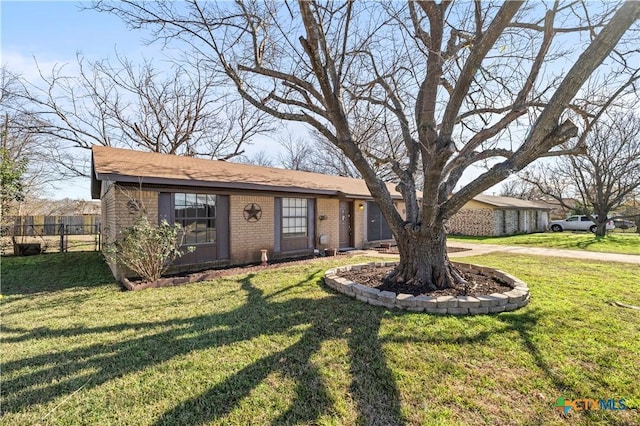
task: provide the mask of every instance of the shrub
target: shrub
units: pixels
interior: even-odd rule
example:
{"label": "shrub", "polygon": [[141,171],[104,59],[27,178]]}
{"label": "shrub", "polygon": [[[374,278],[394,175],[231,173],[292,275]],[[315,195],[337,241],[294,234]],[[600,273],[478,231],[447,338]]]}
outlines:
{"label": "shrub", "polygon": [[[112,244],[106,252],[108,259],[116,261],[125,266],[145,280],[151,282],[160,278],[177,257],[180,257],[184,252],[180,250],[184,237],[180,224],[170,225],[165,219],[158,225],[150,224],[146,215],[141,215],[132,226],[123,230],[123,239]],[[192,252],[196,249],[191,246],[187,251]]]}

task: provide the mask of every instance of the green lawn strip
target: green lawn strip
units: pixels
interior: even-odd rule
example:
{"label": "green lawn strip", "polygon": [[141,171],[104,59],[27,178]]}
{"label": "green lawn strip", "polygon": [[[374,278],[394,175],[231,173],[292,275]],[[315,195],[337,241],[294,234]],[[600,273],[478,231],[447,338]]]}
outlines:
{"label": "green lawn strip", "polygon": [[[502,269],[529,282],[533,301],[517,312],[471,317],[449,317],[392,311],[366,305],[336,293],[320,284],[326,268],[363,260],[340,258],[195,284],[134,292],[121,292],[95,253],[66,253],[27,258],[6,258],[2,264],[2,424],[134,424],[138,425],[173,424],[380,424],[631,424],[640,421],[637,410],[572,413],[565,419],[554,408],[557,398],[635,398],[640,392],[635,373],[638,367],[640,318],[637,311],[611,306],[611,300],[640,306],[640,291],[636,283],[640,268],[634,265],[501,254],[473,257],[469,261]],[[69,256],[73,254],[74,266],[69,270]]]}
{"label": "green lawn strip", "polygon": [[527,234],[503,237],[448,236],[448,241],[455,242],[455,241],[490,244],[505,245],[527,245],[535,247],[540,247],[592,251],[625,254],[633,254],[640,255],[640,235],[636,234],[610,233],[604,237],[598,237],[590,233],[583,232],[577,233],[566,232],[554,233],[545,233]]}

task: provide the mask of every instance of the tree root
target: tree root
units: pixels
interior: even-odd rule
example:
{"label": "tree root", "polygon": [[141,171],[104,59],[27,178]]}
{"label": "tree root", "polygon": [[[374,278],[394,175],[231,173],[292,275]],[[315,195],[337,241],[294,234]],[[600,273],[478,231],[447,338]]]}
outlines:
{"label": "tree root", "polygon": [[457,290],[464,294],[468,294],[477,287],[477,283],[469,282],[451,265],[439,271],[442,273],[435,275],[433,274],[416,272],[410,277],[403,276],[398,267],[387,273],[382,281],[392,284],[399,284],[420,286],[425,285],[430,291],[434,291],[448,288],[452,288]]}
{"label": "tree root", "polygon": [[625,304],[615,301],[609,303],[613,306],[626,308],[640,311],[640,307],[631,305]]}
{"label": "tree root", "polygon": [[456,269],[451,265],[449,269],[452,277],[454,281],[454,287],[463,292],[463,295],[469,295],[478,285],[478,283],[474,283],[473,285],[463,278]]}

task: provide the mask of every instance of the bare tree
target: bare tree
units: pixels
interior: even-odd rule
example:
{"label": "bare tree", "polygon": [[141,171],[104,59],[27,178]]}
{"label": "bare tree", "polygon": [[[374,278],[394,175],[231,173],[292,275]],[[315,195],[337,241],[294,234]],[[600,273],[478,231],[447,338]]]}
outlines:
{"label": "bare tree", "polygon": [[360,174],[351,161],[343,152],[323,136],[317,132],[312,132],[310,135],[313,145],[313,156],[310,160],[313,166],[313,170],[317,172],[332,175],[356,178],[361,178]]}
{"label": "bare tree", "polygon": [[20,77],[3,66],[0,70],[0,106],[1,146],[6,152],[7,160],[16,164],[24,164],[24,173],[21,179],[24,197],[32,197],[42,193],[42,188],[47,184],[56,179],[55,169],[50,166],[50,142],[47,138],[40,135],[34,130],[40,123],[38,117],[25,111],[24,87]]}
{"label": "bare tree", "polygon": [[[294,137],[291,133],[277,139],[282,150],[277,156],[277,163],[279,167],[297,170],[301,170],[333,175],[357,178],[361,177],[351,160],[338,148],[318,132],[310,132],[307,137]],[[401,139],[395,138],[389,143],[385,136],[364,134],[360,136],[361,140],[357,144],[368,153],[367,158],[371,167],[379,178],[386,182],[393,182],[397,180],[397,176],[393,171],[388,158],[389,154],[396,158],[402,158],[403,145]]]}
{"label": "bare tree", "polygon": [[640,187],[640,117],[631,110],[625,113],[618,112],[606,113],[602,120],[593,125],[585,139],[586,149],[584,154],[569,156],[558,159],[555,163],[538,168],[537,171],[526,174],[525,179],[539,190],[564,204],[564,197],[568,195],[577,199],[585,209],[584,214],[590,215],[597,227],[596,235],[603,237],[606,233],[606,225],[611,212],[624,204]]}
{"label": "bare tree", "polygon": [[[46,167],[47,163],[44,153],[45,145],[42,140],[30,130],[36,119],[29,114],[24,113],[21,109],[22,99],[20,95],[22,88],[19,76],[12,73],[3,66],[0,70],[0,198],[0,226],[3,236],[10,236],[14,249],[17,242],[14,232],[15,216],[20,215],[25,201],[41,193],[41,187],[50,179],[50,170]],[[1,250],[4,251],[8,242],[3,238]]]}
{"label": "bare tree", "polygon": [[299,137],[295,137],[290,133],[278,138],[278,143],[283,150],[278,155],[278,162],[280,167],[291,170],[311,171],[315,171],[311,158],[315,154],[312,146],[306,139]]}
{"label": "bare tree", "polygon": [[[362,176],[391,229],[400,250],[400,265],[386,278],[390,281],[425,285],[432,288],[459,287],[465,283],[447,258],[445,224],[468,200],[542,157],[561,153],[556,149],[579,134],[573,102],[580,90],[604,61],[607,74],[617,78],[608,82],[619,84],[628,77],[628,66],[637,61],[637,34],[623,37],[640,16],[640,2],[604,3],[591,10],[587,2],[552,3],[548,8],[542,3],[506,2],[502,3],[417,1],[405,3],[330,2],[302,1],[295,3],[237,1],[233,4],[192,0],[186,3],[97,2],[96,9],[117,14],[134,28],[151,27],[159,40],[168,43],[179,40],[223,67],[241,97],[259,109],[279,119],[308,124],[344,153]],[[398,212],[384,182],[373,169],[372,162],[387,162],[394,172],[405,203],[406,217]],[[373,153],[360,143],[364,134],[384,134],[389,148],[398,136],[404,146],[401,159],[387,152]],[[465,170],[473,164],[491,160],[490,168],[453,194]],[[576,58],[566,71],[559,65],[546,72],[555,62],[566,57]],[[424,181],[418,189],[416,178],[422,170]]]}
{"label": "bare tree", "polygon": [[513,179],[503,183],[500,192],[500,196],[517,198],[525,200],[540,200],[544,194],[533,184],[522,179]]}
{"label": "bare tree", "polygon": [[[306,171],[332,175],[356,178],[361,178],[360,174],[351,161],[342,151],[317,132],[310,132],[307,137],[295,136],[289,131],[285,136],[281,136],[276,140],[282,149],[272,156],[263,150],[250,155],[242,155],[231,160],[241,163]],[[387,182],[393,182],[397,177],[387,162],[378,162],[371,160],[372,167],[380,178]],[[373,141],[369,141],[369,145],[373,145]],[[382,143],[379,139],[377,142]]]}
{"label": "bare tree", "polygon": [[266,151],[262,150],[252,154],[244,154],[236,157],[232,159],[232,161],[245,164],[249,164],[254,165],[266,167],[274,167],[274,160]]}
{"label": "bare tree", "polygon": [[626,199],[617,210],[618,215],[623,218],[628,219],[628,221],[622,223],[621,229],[625,230],[634,226],[631,223],[635,222],[636,233],[640,234],[640,187],[628,195]]}
{"label": "bare tree", "polygon": [[53,157],[73,175],[87,175],[86,158],[82,158],[78,165],[77,151],[69,152],[69,148],[89,148],[93,145],[114,146],[181,155],[226,159],[242,154],[244,145],[254,136],[268,129],[266,115],[243,101],[226,94],[218,73],[191,56],[188,62],[175,62],[166,69],[160,69],[147,60],[137,67],[128,59],[118,56],[115,63],[106,60],[90,63],[79,55],[77,61],[78,75],[67,71],[67,67],[58,65],[47,75],[40,70],[41,81],[25,83],[27,100],[32,104],[31,114],[39,117],[39,124],[32,130],[58,141]]}
{"label": "bare tree", "polygon": [[[392,166],[393,162],[403,162],[406,157],[405,152],[405,146],[400,135],[388,134],[381,128],[379,132],[358,134],[356,143],[365,154],[369,165],[379,179],[385,182],[397,183],[398,177]],[[354,164],[344,152],[318,132],[312,132],[312,150],[314,154],[309,160],[311,168],[315,171],[327,174],[357,178],[361,176]],[[353,127],[358,128],[357,123],[362,123],[358,121]]]}

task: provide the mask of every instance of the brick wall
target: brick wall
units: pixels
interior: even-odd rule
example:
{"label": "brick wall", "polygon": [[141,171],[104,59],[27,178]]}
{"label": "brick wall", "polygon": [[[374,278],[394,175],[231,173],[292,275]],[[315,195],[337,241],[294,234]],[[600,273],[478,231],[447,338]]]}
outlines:
{"label": "brick wall", "polygon": [[[544,211],[540,210],[526,210],[527,220],[527,225],[526,232],[542,232],[546,231],[547,226],[548,222],[548,213]],[[521,229],[525,230],[524,228]]]}
{"label": "brick wall", "polygon": [[102,245],[115,241],[116,231],[116,218],[115,187],[111,185],[101,197],[101,210],[102,232]]}
{"label": "brick wall", "polygon": [[404,219],[406,219],[406,211],[405,202],[403,201],[395,201],[394,204],[401,217]]}
{"label": "brick wall", "polygon": [[504,227],[505,231],[505,235],[512,235],[520,232],[520,218],[519,214],[517,210],[505,210],[505,223]]}
{"label": "brick wall", "polygon": [[[158,192],[127,188],[123,188],[117,185],[111,185],[106,187],[104,192],[101,196],[101,208],[103,228],[103,245],[112,243],[122,238],[122,231],[131,226],[144,211],[151,223],[157,223],[158,219]],[[120,269],[114,262],[108,262],[114,276],[118,279],[122,278],[128,272]]]}
{"label": "brick wall", "polygon": [[[230,227],[230,255],[232,263],[247,263],[260,261],[261,257],[261,249],[267,249],[269,257],[273,254],[274,248],[274,234],[275,226],[274,222],[275,208],[275,204],[274,197],[270,196],[246,195],[230,195],[229,217]],[[262,211],[262,215],[259,221],[255,222],[247,222],[244,217],[244,211],[246,204],[255,203],[261,207]]]}
{"label": "brick wall", "polygon": [[547,230],[549,222],[549,212],[545,211],[539,211],[538,218],[537,230],[540,232],[543,232]]}
{"label": "brick wall", "polygon": [[469,209],[463,208],[450,218],[447,225],[450,234],[458,234],[474,236],[489,236],[494,235],[494,211],[490,209]]}
{"label": "brick wall", "polygon": [[535,232],[545,232],[548,221],[548,214],[543,211],[530,210],[502,209],[493,210],[489,209],[472,209],[462,209],[449,221],[448,225],[450,233],[476,236],[491,236],[512,235],[526,232],[530,233]]}
{"label": "brick wall", "polygon": [[[319,198],[316,201],[316,233],[317,237],[316,246],[318,249],[333,248],[338,248],[339,244],[339,199]],[[326,235],[327,239],[327,244],[320,244],[320,235]],[[319,220],[319,216],[326,216],[325,220]]]}
{"label": "brick wall", "polygon": [[504,220],[505,210],[494,210],[493,213],[493,227],[494,231],[493,235],[496,236],[505,235],[504,230]]}
{"label": "brick wall", "polygon": [[147,217],[150,223],[154,224],[158,223],[158,199],[159,193],[156,191],[133,189],[127,189],[116,186],[115,195],[115,208],[116,224],[118,232],[133,225],[143,212]]}
{"label": "brick wall", "polygon": [[[270,258],[274,256],[275,234],[275,196],[247,195],[229,195],[229,244],[230,264],[254,263],[260,261],[262,249],[266,249]],[[155,190],[141,190],[134,188],[125,188],[112,184],[102,195],[102,219],[105,244],[121,238],[121,231],[132,225],[141,212],[145,211],[151,223],[158,223],[158,204],[159,192]],[[317,198],[315,211],[316,247],[320,249],[329,248],[339,248],[339,200],[334,198]],[[365,242],[365,211],[358,208],[360,204],[365,204],[365,200],[353,200],[354,207],[353,216],[353,237],[355,246],[361,248]],[[256,222],[247,222],[244,217],[244,208],[251,203],[258,204],[262,210],[261,219]],[[327,243],[321,245],[318,240],[320,235],[327,235]],[[110,265],[115,276],[120,278],[114,265]],[[326,216],[325,220],[319,220],[319,216]]]}

